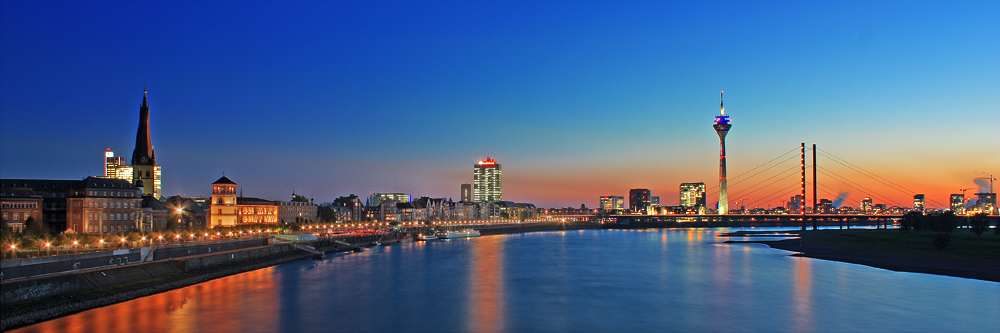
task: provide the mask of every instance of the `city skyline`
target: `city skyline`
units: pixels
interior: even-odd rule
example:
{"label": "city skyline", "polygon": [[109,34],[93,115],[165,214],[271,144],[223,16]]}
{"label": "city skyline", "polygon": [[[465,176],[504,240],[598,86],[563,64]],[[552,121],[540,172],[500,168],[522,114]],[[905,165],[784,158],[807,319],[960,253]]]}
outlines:
{"label": "city skyline", "polygon": [[[716,114],[714,94],[724,89],[738,129],[727,141],[729,175],[737,175],[807,141],[941,203],[1000,166],[1000,147],[996,146],[1000,50],[996,4],[972,2],[942,4],[893,2],[871,4],[807,3],[587,3],[573,7],[550,3],[248,3],[27,3],[3,1],[0,51],[0,178],[75,179],[104,174],[96,156],[108,148],[122,154],[132,148],[143,84],[149,80],[150,131],[163,174],[163,193],[207,196],[222,173],[238,179],[248,195],[277,199],[290,198],[292,191],[326,202],[350,193],[401,192],[419,196],[459,198],[458,185],[473,182],[466,165],[490,156],[505,164],[505,199],[548,207],[598,206],[600,196],[622,196],[632,188],[648,188],[663,198],[663,205],[677,205],[679,183],[714,183],[719,140],[706,119]],[[912,202],[912,195],[884,191],[899,202]],[[847,205],[855,206],[868,194],[852,192]]]}

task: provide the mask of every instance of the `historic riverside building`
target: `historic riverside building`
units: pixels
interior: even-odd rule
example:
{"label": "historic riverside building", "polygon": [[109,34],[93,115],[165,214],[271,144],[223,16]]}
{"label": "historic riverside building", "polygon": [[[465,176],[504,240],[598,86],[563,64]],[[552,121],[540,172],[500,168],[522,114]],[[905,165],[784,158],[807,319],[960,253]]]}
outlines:
{"label": "historic riverside building", "polygon": [[0,214],[2,218],[1,222],[5,223],[16,231],[23,231],[24,224],[29,217],[37,221],[43,221],[42,214],[43,200],[41,196],[35,195],[25,195],[23,196],[4,196],[0,197]]}
{"label": "historic riverside building", "polygon": [[473,200],[479,202],[493,202],[502,201],[502,173],[500,164],[488,157],[485,161],[480,161],[474,165],[474,181],[473,192],[474,190]]}
{"label": "historic riverside building", "polygon": [[274,201],[237,195],[237,183],[224,176],[212,184],[213,188],[213,194],[211,198],[207,215],[207,227],[229,227],[238,225],[257,224],[279,224],[279,203]]}
{"label": "historic riverside building", "polygon": [[[142,211],[142,195],[139,189],[124,180],[92,177],[81,180],[36,180],[8,179],[0,180],[0,195],[5,203],[19,201],[25,198],[34,198],[35,207],[39,207],[37,199],[41,199],[41,210],[39,218],[54,232],[93,233],[119,233],[138,229],[143,218]],[[11,219],[16,211],[10,211]]]}
{"label": "historic riverside building", "polygon": [[289,202],[274,202],[277,206],[278,221],[284,224],[301,222],[302,223],[309,223],[316,222],[318,218],[319,206],[310,202],[303,202],[291,201]]}
{"label": "historic riverside building", "polygon": [[223,176],[212,184],[213,190],[209,205],[208,220],[208,227],[214,227],[218,226],[227,227],[235,226],[237,222],[237,184],[227,177]]}

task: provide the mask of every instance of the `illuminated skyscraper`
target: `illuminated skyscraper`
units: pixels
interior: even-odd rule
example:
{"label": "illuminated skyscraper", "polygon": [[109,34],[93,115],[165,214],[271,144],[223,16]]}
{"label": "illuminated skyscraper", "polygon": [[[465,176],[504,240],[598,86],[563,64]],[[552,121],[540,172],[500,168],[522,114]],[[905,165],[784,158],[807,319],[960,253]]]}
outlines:
{"label": "illuminated skyscraper", "polygon": [[109,147],[105,153],[105,178],[120,178],[117,175],[118,169],[123,163],[122,157],[116,157],[113,152]]}
{"label": "illuminated skyscraper", "polygon": [[502,175],[501,166],[492,159],[488,157],[485,161],[480,161],[474,165],[474,195],[473,200],[479,202],[493,202],[502,201],[502,185],[501,187]]}
{"label": "illuminated skyscraper", "polygon": [[728,190],[726,164],[726,149],[725,138],[732,125],[729,122],[729,116],[725,116],[725,110],[722,101],[722,92],[720,92],[720,116],[715,116],[715,125],[713,125],[720,139],[721,150],[720,151],[720,168],[718,214],[728,214]]}
{"label": "illuminated skyscraper", "polygon": [[686,209],[702,210],[706,205],[706,186],[702,181],[697,183],[684,183],[680,184],[680,205]]}
{"label": "illuminated skyscraper", "polygon": [[951,211],[955,214],[964,214],[965,212],[964,206],[965,202],[964,194],[950,194],[950,207]]}
{"label": "illuminated skyscraper", "polygon": [[602,196],[600,199],[600,206],[602,210],[607,211],[619,211],[624,210],[624,197],[620,196]]}
{"label": "illuminated skyscraper", "polygon": [[869,197],[866,197],[861,200],[860,205],[860,210],[865,213],[867,214],[872,212],[874,208],[873,200]]}
{"label": "illuminated skyscraper", "polygon": [[917,211],[923,212],[925,208],[925,195],[923,194],[917,194],[915,195],[914,196],[914,210],[919,210]]}

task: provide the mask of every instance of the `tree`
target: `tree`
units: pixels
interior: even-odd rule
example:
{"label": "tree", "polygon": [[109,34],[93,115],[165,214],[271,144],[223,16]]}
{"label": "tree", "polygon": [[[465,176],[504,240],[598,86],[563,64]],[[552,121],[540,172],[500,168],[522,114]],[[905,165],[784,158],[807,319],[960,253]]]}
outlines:
{"label": "tree", "polygon": [[970,218],[969,224],[973,233],[975,233],[980,238],[982,233],[989,229],[990,225],[989,224],[988,215],[985,213],[978,213]]}
{"label": "tree", "polygon": [[957,224],[957,217],[952,211],[947,211],[934,217],[931,222],[931,230],[937,232],[951,233]]}
{"label": "tree", "polygon": [[933,246],[940,250],[947,246],[950,242],[951,236],[951,232],[938,232],[935,236],[933,240]]}
{"label": "tree", "polygon": [[321,221],[327,223],[335,223],[337,220],[337,216],[336,212],[332,207],[326,206],[321,206],[319,209],[319,216]]}
{"label": "tree", "polygon": [[26,238],[39,239],[47,237],[51,234],[42,221],[35,220],[33,216],[29,216],[25,221],[25,228],[23,234]]}
{"label": "tree", "polygon": [[304,202],[308,203],[309,201],[309,199],[304,196],[296,194],[293,194],[292,202]]}
{"label": "tree", "polygon": [[0,239],[5,242],[13,240],[15,236],[14,234],[15,232],[13,228],[8,225],[5,221],[0,220]]}
{"label": "tree", "polygon": [[900,221],[900,226],[899,230],[904,232],[908,232],[912,229],[919,230],[917,226],[920,222],[924,215],[919,211],[915,211],[911,211],[905,214]]}

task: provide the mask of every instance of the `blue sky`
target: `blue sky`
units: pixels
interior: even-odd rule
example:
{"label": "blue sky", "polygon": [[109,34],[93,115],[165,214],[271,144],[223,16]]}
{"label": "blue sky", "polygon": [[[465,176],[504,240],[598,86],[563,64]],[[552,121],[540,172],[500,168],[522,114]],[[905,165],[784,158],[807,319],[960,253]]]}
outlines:
{"label": "blue sky", "polygon": [[729,1],[653,2],[466,1],[122,2],[41,2],[1,1],[0,6],[0,178],[76,179],[102,173],[101,157],[106,147],[130,159],[144,83],[148,81],[152,138],[167,194],[208,195],[211,183],[225,172],[250,196],[287,200],[293,190],[325,203],[340,195],[390,192],[458,198],[459,184],[471,182],[471,164],[490,155],[503,165],[505,199],[547,207],[595,205],[600,195],[627,195],[628,188],[651,188],[667,204],[676,204],[678,183],[689,181],[717,182],[717,138],[711,127],[721,89],[734,125],[728,141],[730,174],[739,174],[807,141],[940,202],[981,175],[1000,172],[1000,27],[1000,6],[997,2],[871,1],[801,2]]}

